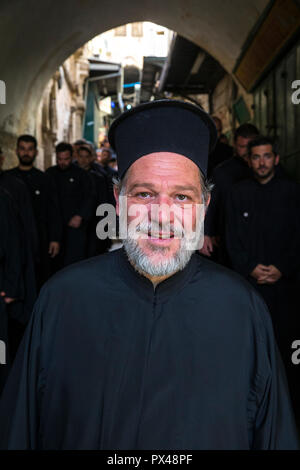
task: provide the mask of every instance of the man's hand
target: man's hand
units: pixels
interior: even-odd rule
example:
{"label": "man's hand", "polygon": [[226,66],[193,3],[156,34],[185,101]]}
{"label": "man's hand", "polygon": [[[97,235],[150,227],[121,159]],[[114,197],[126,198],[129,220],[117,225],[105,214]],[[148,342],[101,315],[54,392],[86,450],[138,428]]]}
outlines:
{"label": "man's hand", "polygon": [[262,265],[263,264],[258,264],[251,273],[250,275],[257,280],[258,283],[265,283],[267,278],[269,274],[269,270],[268,266]]}
{"label": "man's hand", "polygon": [[68,226],[72,227],[73,228],[79,228],[81,224],[82,220],[82,217],[78,215],[74,215],[70,220],[68,224]]}
{"label": "man's hand", "polygon": [[206,256],[210,257],[214,249],[214,246],[219,246],[219,237],[213,236],[212,237],[208,236],[204,236],[204,242],[203,247],[198,251],[202,254]]}
{"label": "man's hand", "polygon": [[15,301],[16,299],[8,297],[7,297],[5,292],[0,292],[0,295],[5,299],[3,299],[6,304],[9,304]]}
{"label": "man's hand", "polygon": [[51,243],[50,241],[48,253],[50,254],[51,258],[53,258],[58,255],[58,254],[60,250],[60,244],[58,242],[52,241]]}
{"label": "man's hand", "polygon": [[258,284],[272,284],[276,282],[280,279],[282,275],[280,271],[273,265],[266,266],[266,265],[259,264],[256,267],[252,272],[250,275],[256,279]]}
{"label": "man's hand", "polygon": [[276,282],[282,277],[282,273],[273,265],[269,265],[268,267],[269,271],[269,275],[268,275],[266,280],[265,283],[270,284],[272,284]]}
{"label": "man's hand", "polygon": [[205,234],[204,238],[204,242],[203,247],[198,251],[202,254],[206,256],[210,257],[212,252],[213,252],[213,238],[215,237],[206,236]]}

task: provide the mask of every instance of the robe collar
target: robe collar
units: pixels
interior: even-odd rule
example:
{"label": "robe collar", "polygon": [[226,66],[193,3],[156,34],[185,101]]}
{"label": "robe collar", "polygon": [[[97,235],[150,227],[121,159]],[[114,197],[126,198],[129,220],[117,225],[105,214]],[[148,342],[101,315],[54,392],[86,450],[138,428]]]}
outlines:
{"label": "robe collar", "polygon": [[149,301],[155,302],[157,303],[165,301],[182,290],[188,282],[192,279],[201,258],[198,254],[193,254],[187,266],[182,270],[177,272],[173,275],[158,284],[155,289],[151,281],[137,271],[135,269],[129,261],[124,248],[118,249],[117,257],[118,267],[122,278],[129,287],[134,290],[136,294]]}

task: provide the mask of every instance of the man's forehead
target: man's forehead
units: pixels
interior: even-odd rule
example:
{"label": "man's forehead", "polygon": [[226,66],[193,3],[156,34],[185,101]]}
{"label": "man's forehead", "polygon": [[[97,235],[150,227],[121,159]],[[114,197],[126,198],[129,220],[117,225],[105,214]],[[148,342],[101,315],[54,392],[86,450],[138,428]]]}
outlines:
{"label": "man's forehead", "polygon": [[252,154],[259,153],[273,153],[272,146],[271,144],[263,144],[265,145],[260,145],[254,146],[252,147],[251,152]]}
{"label": "man's forehead", "polygon": [[129,169],[126,176],[127,184],[130,189],[140,186],[151,188],[160,188],[164,187],[169,188],[171,187],[181,189],[197,190],[200,185],[200,170],[194,163],[184,156],[176,154],[157,153],[142,157],[133,164]]}
{"label": "man's forehead", "polygon": [[35,147],[34,143],[33,142],[29,142],[20,140],[18,144],[18,146]]}
{"label": "man's forehead", "polygon": [[131,165],[130,169],[132,173],[139,171],[160,171],[171,175],[173,171],[182,171],[183,173],[187,171],[192,172],[199,173],[199,167],[192,161],[187,157],[181,154],[174,153],[170,152],[166,152],[162,151],[149,154],[142,156]]}

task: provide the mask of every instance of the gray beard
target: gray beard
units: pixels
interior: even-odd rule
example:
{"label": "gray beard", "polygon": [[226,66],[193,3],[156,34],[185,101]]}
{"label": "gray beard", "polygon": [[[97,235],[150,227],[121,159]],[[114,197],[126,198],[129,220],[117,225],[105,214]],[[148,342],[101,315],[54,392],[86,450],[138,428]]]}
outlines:
{"label": "gray beard", "polygon": [[186,249],[186,242],[185,238],[181,238],[181,245],[177,252],[170,258],[164,259],[163,257],[164,253],[168,253],[169,247],[153,247],[153,252],[160,252],[162,255],[162,259],[153,263],[150,257],[143,253],[138,244],[138,240],[128,237],[123,240],[124,248],[130,261],[137,271],[141,273],[141,274],[146,273],[151,276],[156,277],[167,276],[184,269],[190,260],[195,250],[190,250]]}

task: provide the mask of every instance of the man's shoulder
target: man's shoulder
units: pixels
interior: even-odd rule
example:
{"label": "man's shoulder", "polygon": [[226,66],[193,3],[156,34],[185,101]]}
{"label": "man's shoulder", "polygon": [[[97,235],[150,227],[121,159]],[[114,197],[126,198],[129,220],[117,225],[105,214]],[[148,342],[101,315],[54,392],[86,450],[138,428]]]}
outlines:
{"label": "man's shoulder", "polygon": [[57,165],[53,165],[55,166],[52,166],[48,168],[47,168],[45,173],[49,175],[49,174],[53,174],[57,172]]}
{"label": "man's shoulder", "polygon": [[261,296],[248,281],[239,274],[204,257],[197,254],[198,269],[196,276],[196,283],[199,283],[199,292],[204,291],[200,286],[205,286],[205,294],[209,303],[212,312],[217,312],[216,315],[230,315],[231,318],[243,316],[252,322],[253,321],[265,323],[269,323],[265,316],[269,316],[267,308]]}
{"label": "man's shoulder", "polygon": [[244,279],[241,275],[230,269],[213,261],[202,255],[197,254],[195,255],[198,266],[198,271],[205,280],[213,281],[212,287],[215,288],[221,287],[222,289],[229,286],[238,287],[244,292],[248,292],[253,290],[251,284]]}
{"label": "man's shoulder", "polygon": [[257,186],[257,182],[253,179],[255,178],[246,178],[234,183],[232,186],[231,191],[232,194],[236,194],[246,192],[248,192],[255,189]]}
{"label": "man's shoulder", "polygon": [[12,169],[5,171],[1,173],[1,177],[3,178],[3,181],[9,184],[10,188],[18,189],[18,190],[27,192],[27,187],[23,180],[19,177],[17,172],[18,168],[17,167]]}
{"label": "man's shoulder", "polygon": [[73,163],[72,162],[71,168],[70,166],[71,171],[75,173],[76,174],[81,175],[85,177],[87,174],[88,176],[88,172],[77,165]]}
{"label": "man's shoulder", "polygon": [[14,167],[12,168],[4,171],[4,173],[5,175],[14,176],[18,173],[18,167]]}
{"label": "man's shoulder", "polygon": [[46,176],[45,172],[39,169],[40,168],[33,167],[32,169],[32,173],[41,177],[42,178]]}
{"label": "man's shoulder", "polygon": [[233,156],[225,160],[215,167],[212,174],[212,178],[216,183],[220,183],[223,181],[227,181],[228,178],[231,178],[233,172],[235,172],[237,166],[239,166],[239,162],[237,162],[237,157]]}
{"label": "man's shoulder", "polygon": [[116,251],[105,253],[73,264],[63,269],[57,273],[47,282],[43,288],[45,290],[55,290],[68,287],[68,290],[70,288],[75,292],[81,292],[84,290],[84,286],[89,285],[92,283],[97,283],[97,286],[105,285],[108,283],[113,283],[115,279]]}
{"label": "man's shoulder", "polygon": [[274,181],[277,185],[282,187],[288,190],[296,192],[299,192],[300,186],[297,182],[291,179],[287,176],[284,177],[276,176],[274,177]]}

